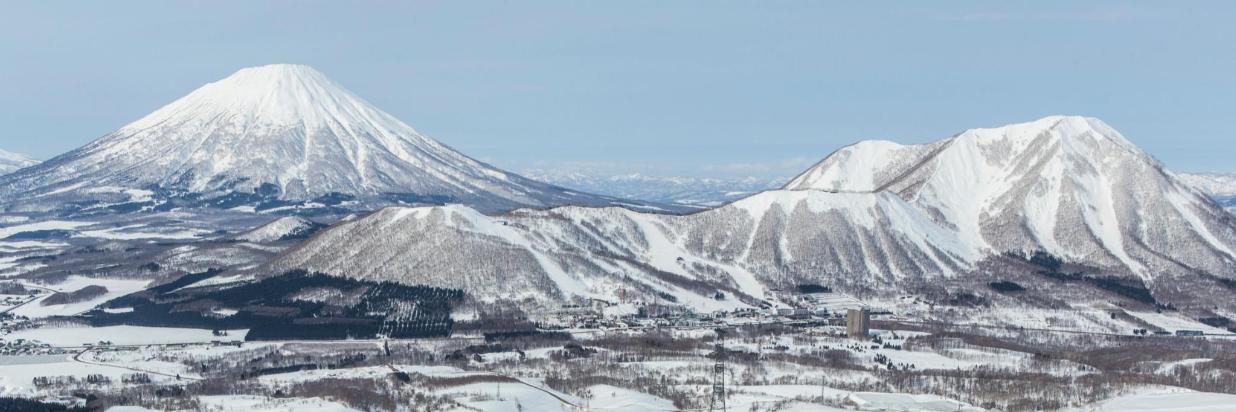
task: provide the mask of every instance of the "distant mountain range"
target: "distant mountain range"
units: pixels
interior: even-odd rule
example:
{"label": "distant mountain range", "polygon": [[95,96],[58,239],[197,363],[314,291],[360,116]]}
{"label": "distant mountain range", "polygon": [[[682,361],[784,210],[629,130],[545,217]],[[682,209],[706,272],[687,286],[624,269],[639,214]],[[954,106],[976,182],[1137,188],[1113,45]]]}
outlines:
{"label": "distant mountain range", "polygon": [[239,208],[248,210],[345,208],[354,210],[399,203],[460,203],[489,212],[528,207],[625,204],[616,198],[586,194],[540,182],[484,164],[433,140],[364,101],[309,66],[279,64],[243,69],[224,79],[206,85],[148,115],[78,149],[0,178],[0,201],[10,212],[54,209],[85,210],[167,210],[183,207]]}
{"label": "distant mountain range", "polygon": [[780,188],[789,178],[761,178],[753,177],[731,178],[694,177],[684,176],[653,176],[637,173],[611,175],[539,169],[525,171],[524,176],[568,188],[622,198],[642,200],[661,203],[708,207],[716,206],[742,198],[761,191]]}
{"label": "distant mountain range", "polygon": [[[913,288],[947,299],[959,290],[974,293],[994,281],[1017,281],[1032,290],[1058,288],[1022,303],[1047,306],[1078,290],[1150,305],[1236,313],[1236,218],[1215,201],[1234,194],[1232,176],[1174,174],[1099,119],[1063,115],[994,128],[971,129],[933,143],[912,145],[870,140],[839,149],[780,187],[780,179],[710,179],[632,175],[608,176],[532,171],[532,179],[479,162],[421,134],[306,66],[274,65],[239,70],[85,146],[42,163],[8,155],[20,169],[0,177],[0,206],[9,222],[35,222],[47,215],[112,214],[113,230],[131,229],[132,213],[180,211],[157,215],[160,233],[177,233],[174,226],[196,221],[195,231],[232,247],[261,251],[252,258],[232,259],[229,251],[211,262],[239,262],[232,269],[254,278],[303,269],[341,276],[463,289],[472,299],[537,304],[579,298],[677,303],[708,310],[767,304],[798,285],[817,284],[861,294],[892,294]],[[53,232],[31,223],[19,236],[73,238],[70,228]],[[269,219],[252,212],[330,216]],[[221,225],[243,221],[243,230]]]}
{"label": "distant mountain range", "polygon": [[1176,175],[1183,181],[1202,191],[1207,193],[1230,211],[1236,212],[1236,173],[1181,173]]}
{"label": "distant mountain range", "polygon": [[3,150],[0,150],[0,175],[7,174],[22,168],[28,167],[39,163],[38,161],[24,155]]}
{"label": "distant mountain range", "polygon": [[[657,176],[638,173],[611,174],[545,169],[530,169],[522,172],[523,175],[533,179],[576,190],[628,199],[635,199],[661,203],[705,207],[714,207],[743,198],[762,191],[782,188],[791,177],[765,178],[754,177],[724,178],[681,176]],[[1236,211],[1236,173],[1211,172],[1207,173],[1195,173],[1175,172],[1178,178],[1210,196],[1230,211]]]}

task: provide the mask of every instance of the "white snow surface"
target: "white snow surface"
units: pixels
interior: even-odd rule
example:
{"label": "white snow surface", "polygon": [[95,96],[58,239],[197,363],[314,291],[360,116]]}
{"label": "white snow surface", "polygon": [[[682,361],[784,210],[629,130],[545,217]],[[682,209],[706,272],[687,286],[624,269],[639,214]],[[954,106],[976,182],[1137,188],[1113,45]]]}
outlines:
{"label": "white snow surface", "polygon": [[288,238],[300,236],[307,234],[316,228],[318,224],[303,217],[291,216],[286,217],[282,217],[237,236],[237,240],[248,242],[261,243],[273,242]]}
{"label": "white snow surface", "polygon": [[1090,412],[1229,412],[1236,411],[1236,395],[1227,394],[1184,391],[1158,391],[1121,396],[1092,405],[1070,410]]}
{"label": "white snow surface", "polygon": [[[89,327],[50,327],[20,330],[4,336],[6,340],[20,339],[35,340],[55,346],[80,346],[87,343],[96,343],[100,341],[109,341],[114,345],[130,345],[192,343],[208,342],[221,339],[209,329],[171,328],[119,325],[121,326]],[[229,330],[228,335],[234,337],[243,337],[249,330]]]}
{"label": "white snow surface", "polygon": [[609,385],[593,385],[587,389],[594,395],[589,403],[593,410],[606,411],[671,411],[675,409],[672,401],[652,395]]}
{"label": "white snow surface", "polygon": [[69,277],[63,282],[51,285],[36,285],[66,293],[73,292],[85,287],[93,285],[101,286],[107,289],[106,293],[98,297],[84,301],[60,305],[42,305],[41,302],[54,294],[48,293],[37,300],[14,310],[13,314],[25,316],[32,318],[40,318],[52,316],[70,316],[85,312],[104,302],[144,289],[152,280],[144,279],[92,278],[75,275]]}
{"label": "white snow surface", "polygon": [[286,411],[309,412],[351,412],[359,410],[345,405],[341,403],[321,398],[277,398],[242,395],[216,395],[197,398],[205,410],[227,412],[282,412]]}
{"label": "white snow surface", "polygon": [[28,167],[40,163],[38,161],[22,154],[1,150],[0,151],[0,174],[7,174],[22,168]]}
{"label": "white snow surface", "polygon": [[862,392],[855,392],[847,396],[846,400],[855,405],[861,410],[884,411],[933,411],[938,412],[961,411],[970,412],[983,410],[979,408],[974,408],[957,401],[933,395],[923,395],[892,393]]}
{"label": "white snow surface", "polygon": [[1236,196],[1236,173],[1176,173],[1176,177],[1196,188],[1213,196]]}
{"label": "white snow surface", "polygon": [[44,231],[53,230],[74,230],[78,228],[95,224],[94,222],[55,220],[47,220],[30,223],[22,223],[6,226],[0,226],[0,239],[24,232]]}

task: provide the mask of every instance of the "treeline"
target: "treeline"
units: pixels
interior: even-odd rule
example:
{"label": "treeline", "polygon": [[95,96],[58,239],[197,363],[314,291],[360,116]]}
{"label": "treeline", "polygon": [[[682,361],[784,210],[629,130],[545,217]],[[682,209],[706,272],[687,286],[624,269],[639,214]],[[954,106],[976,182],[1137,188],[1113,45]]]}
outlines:
{"label": "treeline", "polygon": [[0,397],[0,411],[11,411],[15,412],[20,411],[68,412],[85,412],[90,409],[83,407],[68,406],[63,404],[51,403],[31,399],[4,397]]}
{"label": "treeline", "polygon": [[[372,338],[380,335],[395,338],[450,336],[454,324],[449,314],[462,299],[463,293],[459,290],[352,279],[302,271],[292,272],[230,287],[180,288],[211,276],[214,272],[191,274],[175,281],[111,301],[104,306],[111,308],[133,308],[131,312],[112,314],[98,309],[83,316],[96,326],[121,324],[214,329],[249,329],[246,340]],[[220,309],[236,311],[220,313]]]}
{"label": "treeline", "polygon": [[102,286],[96,285],[89,285],[75,291],[69,292],[57,292],[39,302],[41,306],[60,305],[82,302],[90,300],[104,295],[108,293],[108,289]]}
{"label": "treeline", "polygon": [[[1065,270],[1066,264],[1063,260],[1044,251],[1036,251],[1026,258],[1012,253],[1005,253],[1007,257],[1024,260],[1042,268],[1037,274],[1059,281],[1069,283],[1086,283],[1097,288],[1129,299],[1138,302],[1161,309],[1171,309],[1171,305],[1161,304],[1153,295],[1147,286],[1140,279],[1133,277],[1103,276],[1088,275],[1082,270],[1070,272]],[[1000,291],[997,286],[993,283],[992,287]]]}

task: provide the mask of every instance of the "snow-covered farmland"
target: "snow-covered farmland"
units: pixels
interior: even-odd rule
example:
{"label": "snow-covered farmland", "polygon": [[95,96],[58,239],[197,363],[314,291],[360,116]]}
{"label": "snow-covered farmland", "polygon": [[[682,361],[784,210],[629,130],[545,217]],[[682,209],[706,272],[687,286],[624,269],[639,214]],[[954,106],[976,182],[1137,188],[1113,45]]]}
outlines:
{"label": "snow-covered farmland", "polygon": [[85,312],[106,301],[144,289],[152,280],[146,279],[93,278],[74,275],[59,283],[47,285],[37,284],[29,284],[35,287],[49,289],[62,293],[70,293],[89,286],[100,286],[106,289],[106,293],[83,301],[64,304],[44,305],[44,300],[52,296],[51,292],[46,294],[38,300],[25,305],[13,311],[13,314],[34,318],[39,318],[51,316],[68,316]]}
{"label": "snow-covered farmland", "polygon": [[[96,344],[101,341],[111,342],[112,345],[132,345],[194,343],[210,342],[222,338],[214,335],[211,330],[201,329],[145,327],[121,325],[119,326],[91,327],[51,327],[20,330],[1,337],[6,340],[24,339],[36,341],[56,346],[83,346],[87,344]],[[248,330],[228,331],[228,337],[223,339],[241,339]]]}

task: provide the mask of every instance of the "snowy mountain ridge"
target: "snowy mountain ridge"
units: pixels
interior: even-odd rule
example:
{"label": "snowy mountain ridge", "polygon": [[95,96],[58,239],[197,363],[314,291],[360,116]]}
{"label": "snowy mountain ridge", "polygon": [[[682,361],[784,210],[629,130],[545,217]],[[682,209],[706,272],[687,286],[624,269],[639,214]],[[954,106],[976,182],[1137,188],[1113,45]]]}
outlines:
{"label": "snowy mountain ridge", "polygon": [[[939,223],[956,228],[960,237],[978,253],[1028,252],[1041,250],[1060,256],[1140,273],[1195,271],[1221,273],[1232,268],[1236,243],[1236,229],[1230,216],[1198,190],[1180,180],[1101,120],[1074,116],[1053,116],[1030,122],[995,128],[967,130],[953,137],[929,144],[904,146],[886,142],[864,142],[841,149],[786,184],[785,189],[811,189],[848,192],[892,192],[920,208]],[[1190,254],[1191,259],[1165,258],[1164,251],[1171,255]]]}
{"label": "snowy mountain ridge", "polygon": [[264,243],[308,238],[326,225],[298,216],[286,216],[274,220],[266,224],[240,234],[235,239],[239,241],[258,243]]}
{"label": "snowy mountain ridge", "polygon": [[1225,197],[1236,196],[1236,173],[1177,173],[1176,176],[1181,180],[1202,191],[1217,197]]}
{"label": "snowy mountain ridge", "polygon": [[[1236,283],[1229,275],[1236,266],[1236,219],[1097,119],[1054,117],[1000,128],[969,130],[949,139],[920,146],[868,141],[838,150],[779,190],[764,191],[713,209],[685,215],[648,214],[617,208],[566,207],[484,216],[465,207],[391,208],[330,228],[271,262],[268,272],[305,269],[340,275],[443,286],[456,285],[481,300],[543,301],[580,296],[612,300],[635,295],[657,300],[672,295],[678,302],[706,310],[759,303],[772,292],[803,284],[821,284],[850,291],[938,290],[948,283],[967,290],[997,280],[994,276],[1028,282],[1082,282],[1119,282],[1122,291],[1141,290],[1175,305],[1212,302]],[[1052,258],[1069,266],[1067,274],[1043,275],[1059,269]],[[719,301],[709,298],[718,292],[732,298]]]}
{"label": "snowy mountain ridge", "polygon": [[39,161],[22,154],[1,150],[0,151],[0,175],[7,174],[20,169],[34,165],[39,163]]}
{"label": "snowy mountain ridge", "polygon": [[0,179],[0,200],[10,202],[79,192],[81,187],[103,185],[190,193],[197,197],[227,196],[241,193],[287,201],[308,201],[325,196],[375,204],[404,202],[465,203],[487,211],[569,204],[608,205],[613,199],[584,194],[527,179],[472,159],[420,133],[390,115],[374,107],[308,66],[279,64],[243,69],[221,80],[209,84],[85,146],[24,171]]}
{"label": "snowy mountain ridge", "polygon": [[1179,179],[1211,196],[1217,202],[1226,207],[1229,212],[1236,213],[1236,173],[1177,173],[1176,175]]}
{"label": "snowy mountain ridge", "polygon": [[[304,269],[352,277],[459,288],[480,300],[558,300],[576,296],[618,301],[621,297],[654,299],[659,296],[709,310],[751,305],[768,298],[769,290],[809,282],[868,287],[910,280],[949,276],[967,267],[965,252],[945,228],[935,224],[907,203],[890,194],[840,194],[817,191],[769,191],[714,209],[687,215],[641,213],[622,208],[564,207],[546,210],[518,210],[501,216],[488,216],[459,205],[424,207],[393,207],[329,228],[270,263],[263,272],[276,273],[293,269]],[[719,300],[713,297],[719,290],[732,298]]]}

